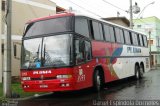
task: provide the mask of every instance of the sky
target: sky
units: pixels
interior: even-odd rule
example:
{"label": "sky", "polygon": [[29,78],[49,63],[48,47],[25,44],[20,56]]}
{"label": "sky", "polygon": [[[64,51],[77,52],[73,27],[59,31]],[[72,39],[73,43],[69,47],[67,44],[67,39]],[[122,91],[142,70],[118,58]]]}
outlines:
{"label": "sky", "polygon": [[[124,16],[129,19],[129,13],[125,12],[129,10],[129,1],[131,0],[50,0],[56,3],[57,5],[62,7],[66,9],[69,9],[69,7],[72,7],[72,9],[78,12],[93,16],[99,18],[113,17],[117,17],[117,12],[121,13],[120,14],[119,16],[123,17]],[[141,17],[143,18],[148,17],[155,16],[160,19],[160,13],[157,11],[160,11],[160,0],[132,0],[132,5],[134,5],[136,1],[141,10],[143,10],[143,11],[133,15],[133,19],[136,19]],[[149,4],[153,2],[155,3],[153,4]]]}

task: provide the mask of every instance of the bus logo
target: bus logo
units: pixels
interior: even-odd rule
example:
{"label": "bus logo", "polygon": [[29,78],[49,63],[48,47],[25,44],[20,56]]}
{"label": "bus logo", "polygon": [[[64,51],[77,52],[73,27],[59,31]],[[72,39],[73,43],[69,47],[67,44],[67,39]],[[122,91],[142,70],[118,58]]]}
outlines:
{"label": "bus logo", "polygon": [[40,74],[51,74],[53,72],[50,70],[43,70],[41,71],[33,71],[33,75]]}

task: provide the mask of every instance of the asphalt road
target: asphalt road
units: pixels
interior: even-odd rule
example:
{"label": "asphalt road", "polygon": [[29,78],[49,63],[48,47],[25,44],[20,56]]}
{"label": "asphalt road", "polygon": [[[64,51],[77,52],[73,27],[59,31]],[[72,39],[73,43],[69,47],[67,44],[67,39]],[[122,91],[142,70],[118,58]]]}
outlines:
{"label": "asphalt road", "polygon": [[[160,100],[160,69],[156,69],[158,70],[152,70],[144,75],[144,78],[140,80],[136,80],[132,78],[129,78],[122,80],[106,84],[105,89],[103,90],[99,93],[95,93],[90,89],[83,90],[74,92],[56,93],[51,94],[43,96],[33,98],[25,100],[21,100],[17,102],[17,106],[89,106],[96,105],[98,106],[109,105],[110,101],[115,102],[113,105],[117,105],[116,103],[120,106],[120,105],[124,105],[124,103],[129,103],[133,105],[135,102],[129,100],[159,100]],[[152,105],[156,106],[160,105],[160,101],[158,104],[158,101],[154,102],[155,101],[151,101],[152,103]],[[120,102],[116,102],[114,100],[122,100],[122,103]],[[143,105],[144,101],[140,104],[138,105]],[[124,102],[124,100],[126,101],[128,102]],[[98,102],[101,101],[103,102]],[[151,105],[150,103],[149,106]]]}

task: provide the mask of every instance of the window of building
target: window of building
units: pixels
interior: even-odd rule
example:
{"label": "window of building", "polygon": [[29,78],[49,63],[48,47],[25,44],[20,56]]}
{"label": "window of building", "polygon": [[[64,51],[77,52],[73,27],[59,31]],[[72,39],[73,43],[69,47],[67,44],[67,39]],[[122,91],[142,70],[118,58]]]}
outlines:
{"label": "window of building", "polygon": [[75,20],[75,32],[84,36],[89,37],[89,31],[87,19],[82,18],[80,17],[76,17]]}
{"label": "window of building", "polygon": [[143,26],[141,25],[137,25],[137,28],[141,28]]}
{"label": "window of building", "polygon": [[2,1],[2,3],[1,10],[4,11],[5,11],[5,1]]}
{"label": "window of building", "polygon": [[146,40],[148,41],[148,45],[153,45],[153,40]]}

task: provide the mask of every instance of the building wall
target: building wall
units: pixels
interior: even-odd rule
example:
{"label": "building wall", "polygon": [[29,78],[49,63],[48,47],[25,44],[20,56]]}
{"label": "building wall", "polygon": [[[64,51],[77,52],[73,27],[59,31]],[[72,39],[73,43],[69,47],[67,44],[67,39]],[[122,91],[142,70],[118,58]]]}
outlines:
{"label": "building wall", "polygon": [[[12,16],[13,16],[12,21],[12,34],[15,35],[22,35],[23,33],[24,26],[27,21],[32,19],[35,18],[46,16],[55,14],[56,12],[56,5],[54,4],[51,6],[54,8],[49,9],[51,10],[45,8],[33,6],[30,4],[26,4],[21,2],[17,2],[16,0],[14,1],[13,2],[13,7],[12,5],[13,9]],[[43,0],[42,4],[43,3],[44,4],[45,2],[49,4],[49,3]],[[38,2],[40,0],[34,0],[32,1],[36,1]],[[32,3],[34,3],[32,2],[30,2]],[[35,3],[37,2],[34,2]]]}
{"label": "building wall", "polygon": [[[20,52],[21,40],[23,33],[24,27],[26,22],[32,19],[46,16],[55,14],[56,12],[56,4],[47,0],[12,0],[12,76],[19,76],[20,70]],[[13,55],[13,45],[16,44],[17,46],[17,56],[16,59]],[[4,38],[4,29],[5,25],[3,22],[2,29],[3,30],[1,35],[2,37],[3,40]],[[4,16],[4,11],[3,14]],[[1,64],[3,65],[2,62]]]}
{"label": "building wall", "polygon": [[147,17],[149,18],[137,19],[133,21],[134,23],[134,27],[133,29],[135,30],[146,34],[148,39],[149,39],[149,31],[151,31],[151,40],[153,40],[153,44],[151,46],[151,50],[153,57],[153,65],[155,65],[160,64],[160,53],[159,55],[160,49],[160,19],[159,19],[156,17]]}
{"label": "building wall", "polygon": [[121,20],[108,20],[111,22],[116,24],[121,25],[125,27],[128,27],[128,25]]}

